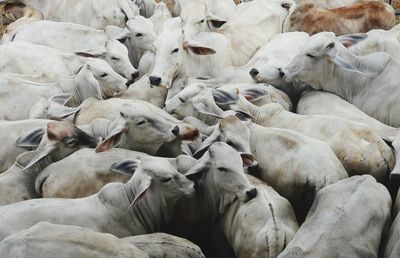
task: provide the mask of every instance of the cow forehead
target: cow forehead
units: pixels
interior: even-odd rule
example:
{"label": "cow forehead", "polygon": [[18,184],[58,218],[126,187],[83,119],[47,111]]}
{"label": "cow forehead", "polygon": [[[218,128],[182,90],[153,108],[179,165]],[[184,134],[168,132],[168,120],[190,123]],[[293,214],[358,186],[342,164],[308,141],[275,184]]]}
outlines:
{"label": "cow forehead", "polygon": [[172,166],[169,162],[161,158],[144,158],[140,164],[141,168],[151,175],[158,176],[158,177],[169,176],[178,174],[176,168]]}
{"label": "cow forehead", "polygon": [[175,28],[177,29],[170,30],[166,30],[162,32],[155,42],[155,45],[157,49],[158,50],[164,47],[167,48],[175,48],[178,44],[182,44],[183,37],[181,28]]}
{"label": "cow forehead", "polygon": [[336,38],[334,34],[332,33],[327,32],[323,32],[323,33],[316,34],[310,37],[310,39],[305,49],[305,52],[311,51],[311,50],[315,51],[319,51],[323,50],[329,42],[334,41]]}
{"label": "cow forehead", "polygon": [[56,121],[58,122],[49,122],[47,126],[47,134],[49,139],[52,140],[62,141],[65,138],[74,136],[75,130],[74,125],[68,122],[60,121],[61,122]]}

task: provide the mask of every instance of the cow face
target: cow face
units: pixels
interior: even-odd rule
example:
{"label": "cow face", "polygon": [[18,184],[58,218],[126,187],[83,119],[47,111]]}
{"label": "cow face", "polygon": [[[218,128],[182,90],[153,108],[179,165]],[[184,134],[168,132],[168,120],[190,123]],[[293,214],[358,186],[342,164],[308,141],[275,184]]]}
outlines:
{"label": "cow face", "polygon": [[[195,193],[194,183],[181,174],[165,159],[153,157],[145,158],[140,162],[136,161],[140,165],[131,165],[135,161],[131,161],[129,167],[133,169],[133,175],[127,184],[134,193],[134,199],[130,205],[131,210],[143,205],[147,205],[152,209],[159,209],[162,214],[160,217],[168,221],[176,203],[181,197],[190,197]],[[121,166],[125,169],[126,160],[121,162],[117,162],[112,165],[111,169],[115,171],[119,171]]]}
{"label": "cow face", "polygon": [[[114,71],[108,64],[108,63],[103,60],[99,59],[89,59],[86,63],[86,65],[82,68],[81,72],[83,73],[85,80],[90,81],[94,79],[98,82],[102,95],[105,98],[111,97],[117,92],[123,91],[127,89],[127,80],[123,77]],[[92,76],[92,78],[89,77]]]}
{"label": "cow face", "polygon": [[137,70],[134,68],[129,59],[128,51],[127,47],[117,40],[107,40],[105,47],[105,51],[103,55],[105,60],[109,63],[112,68],[127,79],[132,81],[136,80],[139,74]]}
{"label": "cow face", "polygon": [[149,78],[150,82],[153,86],[162,86],[170,88],[174,79],[179,75],[183,75],[185,72],[183,67],[188,57],[188,51],[196,55],[207,55],[214,54],[216,51],[195,41],[184,41],[183,37],[182,28],[180,22],[175,20],[172,24],[161,33],[155,42],[156,53],[154,66]]}
{"label": "cow face", "polygon": [[46,131],[42,132],[39,130],[35,130],[19,138],[16,144],[21,147],[28,146],[33,146],[33,143],[37,141],[42,136],[40,143],[36,151],[36,155],[35,156],[24,169],[26,169],[34,165],[47,157],[51,156],[53,161],[58,161],[68,156],[79,149],[87,147],[95,148],[99,140],[87,134],[69,122],[63,121],[48,122]]}
{"label": "cow face", "polygon": [[[287,81],[291,81],[294,79],[298,79],[309,84],[315,88],[320,89],[322,80],[325,78],[330,77],[334,70],[336,64],[342,67],[353,68],[350,64],[346,63],[342,58],[337,55],[337,45],[340,44],[336,39],[333,33],[322,32],[311,37],[303,52],[302,52],[294,58],[288,66],[280,70],[280,76]],[[343,45],[340,46],[344,48]]]}
{"label": "cow face", "polygon": [[128,44],[132,46],[137,49],[139,49],[144,52],[145,51],[154,51],[154,42],[157,36],[155,35],[153,23],[149,20],[141,16],[137,16],[132,19],[128,20],[127,24],[128,34]]}
{"label": "cow face", "polygon": [[[206,151],[212,144],[219,141],[226,143],[237,151],[241,153],[247,153],[251,156],[250,145],[250,131],[246,125],[246,122],[242,122],[237,116],[232,115],[226,117],[222,119],[218,126],[215,127],[211,135],[203,142],[194,155],[196,157],[200,155]],[[254,163],[249,165],[255,165]]]}
{"label": "cow face", "polygon": [[160,146],[164,143],[172,141],[176,139],[189,140],[195,140],[199,135],[198,129],[191,126],[176,119],[160,109],[147,103],[142,103],[140,102],[135,105],[125,104],[121,109],[120,116],[114,120],[110,130],[108,138],[99,145],[96,150],[99,151],[104,151],[120,144],[124,137],[126,142],[129,146],[142,145],[151,145]]}
{"label": "cow face", "polygon": [[203,187],[212,189],[215,191],[210,198],[220,198],[220,200],[215,203],[219,203],[219,213],[224,213],[229,204],[237,199],[246,202],[257,196],[257,191],[250,183],[245,175],[242,167],[243,163],[242,160],[247,163],[249,159],[255,158],[252,156],[241,155],[226,143],[218,142],[212,145],[206,153],[199,161],[199,163],[189,170],[186,176],[194,180]]}

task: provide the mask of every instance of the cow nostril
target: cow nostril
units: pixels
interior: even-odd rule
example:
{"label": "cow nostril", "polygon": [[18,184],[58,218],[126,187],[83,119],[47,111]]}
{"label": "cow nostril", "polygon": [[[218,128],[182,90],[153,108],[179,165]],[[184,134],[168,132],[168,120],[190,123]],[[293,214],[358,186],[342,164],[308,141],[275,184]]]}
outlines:
{"label": "cow nostril", "polygon": [[137,71],[133,73],[132,73],[131,77],[132,75],[132,80],[136,80],[139,76],[139,72]]}
{"label": "cow nostril", "polygon": [[278,67],[279,73],[279,75],[282,79],[285,75],[285,74],[280,67],[279,69]]}
{"label": "cow nostril", "polygon": [[172,133],[176,136],[179,134],[179,128],[180,127],[176,126],[172,129]]}
{"label": "cow nostril", "polygon": [[247,197],[248,195],[249,200],[250,200],[254,199],[257,195],[257,189],[255,188],[252,189],[246,192]]}
{"label": "cow nostril", "polygon": [[149,82],[150,80],[151,85],[155,86],[159,86],[161,82],[161,78],[159,77],[154,76],[150,76],[149,78]]}
{"label": "cow nostril", "polygon": [[250,74],[253,78],[254,77],[258,75],[259,73],[259,71],[257,69],[253,68],[252,70],[251,68]]}

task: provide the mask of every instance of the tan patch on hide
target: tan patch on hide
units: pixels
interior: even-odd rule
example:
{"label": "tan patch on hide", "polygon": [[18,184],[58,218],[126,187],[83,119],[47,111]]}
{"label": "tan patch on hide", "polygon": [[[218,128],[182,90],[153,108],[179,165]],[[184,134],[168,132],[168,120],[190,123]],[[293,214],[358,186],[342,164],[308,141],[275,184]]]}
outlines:
{"label": "tan patch on hide", "polygon": [[47,134],[49,139],[52,140],[61,141],[67,137],[71,137],[74,135],[75,129],[74,127],[71,123],[63,121],[59,121],[55,122],[49,122],[47,126]]}

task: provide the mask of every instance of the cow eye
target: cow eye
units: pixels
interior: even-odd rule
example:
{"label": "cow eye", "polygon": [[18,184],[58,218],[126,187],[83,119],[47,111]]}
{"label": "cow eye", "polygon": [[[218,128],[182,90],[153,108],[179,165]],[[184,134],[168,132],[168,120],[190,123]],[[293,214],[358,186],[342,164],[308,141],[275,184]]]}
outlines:
{"label": "cow eye", "polygon": [[137,32],[136,37],[142,37],[144,35],[142,33],[138,33]]}
{"label": "cow eye", "polygon": [[236,145],[233,141],[228,140],[226,143],[232,147],[235,148],[237,147],[237,143]]}
{"label": "cow eye", "polygon": [[222,172],[228,172],[228,169],[224,167],[218,167],[218,170]]}
{"label": "cow eye", "polygon": [[111,57],[112,60],[117,61],[120,59],[116,57]]}
{"label": "cow eye", "polygon": [[175,48],[172,52],[173,53],[178,53],[179,52],[179,48]]}
{"label": "cow eye", "polygon": [[179,99],[182,103],[185,103],[185,99],[184,101],[180,96]]}
{"label": "cow eye", "polygon": [[140,126],[141,125],[145,124],[147,122],[144,120],[142,120],[136,123],[136,124]]}
{"label": "cow eye", "polygon": [[204,19],[203,19],[199,21],[199,23],[203,23],[204,21]]}
{"label": "cow eye", "polygon": [[160,182],[167,183],[169,182],[173,179],[171,178],[164,178],[160,180],[162,181]]}
{"label": "cow eye", "polygon": [[316,57],[315,56],[311,54],[307,54],[306,56],[312,58]]}
{"label": "cow eye", "polygon": [[75,138],[66,138],[64,141],[65,144],[71,147],[75,145],[77,141]]}
{"label": "cow eye", "polygon": [[106,73],[104,73],[99,76],[102,78],[104,78],[108,76],[108,74]]}

